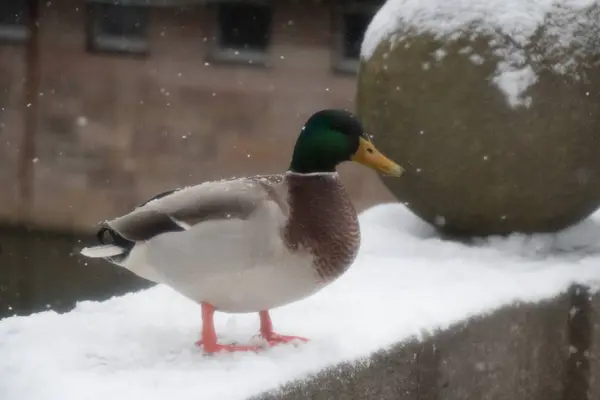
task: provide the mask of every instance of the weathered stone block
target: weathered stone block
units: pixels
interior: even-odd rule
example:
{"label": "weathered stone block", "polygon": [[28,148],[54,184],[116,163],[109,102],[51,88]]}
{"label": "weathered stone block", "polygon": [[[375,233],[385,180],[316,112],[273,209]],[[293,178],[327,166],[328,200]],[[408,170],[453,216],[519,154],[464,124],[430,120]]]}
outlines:
{"label": "weathered stone block", "polygon": [[582,356],[580,363],[585,369],[586,365],[589,369],[589,380],[588,399],[595,399],[600,397],[600,294],[596,294],[590,297],[590,306],[588,322],[590,326],[590,335],[587,339],[590,345],[589,349],[582,349]]}
{"label": "weathered stone block", "polygon": [[[413,340],[399,344],[387,351],[382,351],[361,362],[338,365],[325,370],[305,380],[291,383],[277,390],[255,398],[263,400],[277,399],[282,400],[309,399],[448,400],[481,399],[505,400],[585,400],[589,370],[581,366],[580,355],[587,354],[585,335],[589,330],[586,321],[590,318],[588,294],[583,288],[573,287],[570,291],[551,300],[534,304],[522,303],[509,306],[484,316],[470,319],[420,341]],[[593,388],[594,395],[598,398],[599,390]]]}

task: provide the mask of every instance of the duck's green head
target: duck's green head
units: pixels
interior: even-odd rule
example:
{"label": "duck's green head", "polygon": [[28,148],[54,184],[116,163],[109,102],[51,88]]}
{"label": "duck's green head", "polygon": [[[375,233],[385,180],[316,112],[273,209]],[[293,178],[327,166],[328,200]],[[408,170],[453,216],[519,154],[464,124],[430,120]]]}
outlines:
{"label": "duck's green head", "polygon": [[404,173],[404,169],[386,157],[378,151],[364,131],[362,124],[353,114],[344,110],[328,109],[317,112],[310,117],[303,127],[295,145],[291,164],[289,170],[298,173],[334,172],[338,164],[347,161],[354,161],[374,169],[386,175],[399,176]]}

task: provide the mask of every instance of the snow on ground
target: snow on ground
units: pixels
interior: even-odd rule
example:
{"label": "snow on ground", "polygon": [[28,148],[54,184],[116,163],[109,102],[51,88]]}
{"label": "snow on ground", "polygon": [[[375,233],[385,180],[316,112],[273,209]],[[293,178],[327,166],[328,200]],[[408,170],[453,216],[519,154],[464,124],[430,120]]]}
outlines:
{"label": "snow on ground", "polygon": [[[307,336],[313,340],[308,344],[273,348],[257,354],[224,354],[211,357],[205,356],[192,344],[198,337],[201,322],[199,307],[167,288],[161,286],[101,302],[82,302],[71,312],[60,315],[50,311],[23,317],[12,317],[0,321],[0,398],[4,400],[131,400],[176,399],[229,400],[246,398],[341,361],[356,359],[426,330],[442,328],[471,316],[487,312],[517,300],[532,301],[554,297],[575,281],[586,282],[596,288],[600,282],[600,224],[592,218],[557,235],[514,235],[508,238],[485,239],[476,244],[466,245],[442,240],[400,204],[379,205],[362,214],[363,246],[355,264],[345,276],[313,297],[273,311],[274,325],[280,333]],[[259,326],[256,314],[229,315],[217,313],[215,326],[224,341],[248,342]]]}

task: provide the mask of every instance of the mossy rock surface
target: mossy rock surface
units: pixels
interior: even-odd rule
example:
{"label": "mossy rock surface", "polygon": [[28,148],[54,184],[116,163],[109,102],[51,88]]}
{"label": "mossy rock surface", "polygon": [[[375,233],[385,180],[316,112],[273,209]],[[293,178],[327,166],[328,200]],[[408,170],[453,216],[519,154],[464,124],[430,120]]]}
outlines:
{"label": "mossy rock surface", "polygon": [[[453,32],[435,32],[406,23],[400,24],[379,42],[361,63],[358,82],[357,110],[379,149],[405,166],[409,173],[401,179],[383,178],[387,187],[417,215],[450,233],[476,235],[503,234],[513,232],[549,232],[561,229],[586,217],[600,206],[600,18],[592,24],[585,22],[600,15],[598,4],[571,15],[579,19],[575,36],[556,45],[558,38],[542,23],[524,42],[497,28],[474,23]],[[545,23],[554,24],[555,20],[548,16]]]}

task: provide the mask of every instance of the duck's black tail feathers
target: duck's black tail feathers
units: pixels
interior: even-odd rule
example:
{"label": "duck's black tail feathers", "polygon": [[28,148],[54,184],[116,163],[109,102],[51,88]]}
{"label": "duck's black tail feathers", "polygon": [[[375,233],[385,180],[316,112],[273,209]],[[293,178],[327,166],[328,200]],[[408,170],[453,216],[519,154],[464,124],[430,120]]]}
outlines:
{"label": "duck's black tail feathers", "polygon": [[99,245],[85,248],[81,250],[81,254],[87,257],[94,258],[104,258],[115,263],[121,263],[129,254],[135,243],[123,237],[119,233],[107,226],[103,226],[97,233]]}

